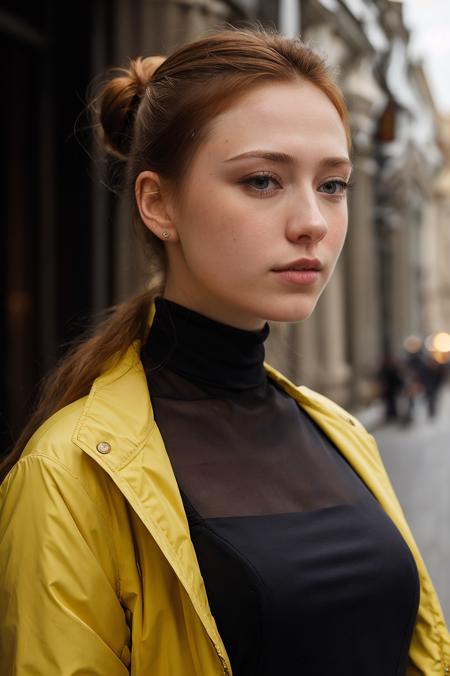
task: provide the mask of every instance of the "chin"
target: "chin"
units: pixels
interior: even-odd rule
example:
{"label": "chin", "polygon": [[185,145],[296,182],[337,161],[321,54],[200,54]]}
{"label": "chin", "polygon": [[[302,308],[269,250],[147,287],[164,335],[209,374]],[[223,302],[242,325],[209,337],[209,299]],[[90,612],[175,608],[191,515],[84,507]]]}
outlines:
{"label": "chin", "polygon": [[306,320],[310,317],[314,310],[318,299],[303,299],[299,301],[295,299],[285,299],[283,302],[275,303],[270,307],[266,307],[265,317],[267,321],[282,322],[292,323]]}

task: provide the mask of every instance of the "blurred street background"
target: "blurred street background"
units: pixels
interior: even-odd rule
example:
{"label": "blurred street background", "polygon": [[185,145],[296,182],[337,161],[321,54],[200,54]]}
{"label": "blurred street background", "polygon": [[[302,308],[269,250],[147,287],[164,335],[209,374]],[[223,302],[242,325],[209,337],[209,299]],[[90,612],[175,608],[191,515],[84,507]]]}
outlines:
{"label": "blurred street background", "polygon": [[450,4],[447,0],[107,0],[36,0],[32,2],[0,1],[0,49],[3,95],[0,110],[0,274],[2,293],[0,297],[0,454],[9,448],[29,414],[38,382],[94,315],[140,289],[146,281],[146,267],[132,235],[125,205],[105,185],[108,165],[92,139],[91,122],[86,110],[88,85],[110,66],[125,65],[130,57],[163,53],[220,25],[258,23],[304,39],[325,55],[335,70],[349,106],[353,137],[354,187],[349,196],[349,235],[334,277],[309,321],[294,325],[272,325],[267,351],[268,361],[292,378],[333,398],[359,416],[375,434],[388,470],[432,573],[450,621],[450,403],[448,384],[450,340]]}

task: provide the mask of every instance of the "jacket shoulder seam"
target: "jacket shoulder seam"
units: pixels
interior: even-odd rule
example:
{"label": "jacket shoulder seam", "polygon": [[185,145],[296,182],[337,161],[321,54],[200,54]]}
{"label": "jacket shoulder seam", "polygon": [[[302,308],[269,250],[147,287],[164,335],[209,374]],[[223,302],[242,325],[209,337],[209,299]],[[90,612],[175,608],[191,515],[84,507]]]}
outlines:
{"label": "jacket shoulder seam", "polygon": [[97,519],[103,531],[107,529],[109,537],[104,538],[115,568],[115,591],[118,598],[121,599],[121,583],[118,562],[117,552],[111,550],[114,545],[114,540],[111,529],[109,525],[110,521],[107,516],[90,493],[81,478],[74,473],[69,467],[56,458],[51,456],[43,449],[36,449],[28,455],[19,459],[16,465],[24,464],[30,460],[35,459],[55,464],[62,469],[75,480],[81,489],[95,508],[95,512],[103,518]]}

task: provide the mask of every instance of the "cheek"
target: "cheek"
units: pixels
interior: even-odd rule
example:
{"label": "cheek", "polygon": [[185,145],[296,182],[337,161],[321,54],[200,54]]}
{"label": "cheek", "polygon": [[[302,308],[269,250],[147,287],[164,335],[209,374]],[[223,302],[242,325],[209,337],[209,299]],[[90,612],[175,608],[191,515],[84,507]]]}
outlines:
{"label": "cheek", "polygon": [[228,270],[232,273],[237,263],[239,247],[239,234],[235,219],[231,218],[228,210],[224,208],[223,202],[208,197],[204,199],[192,200],[188,206],[184,209],[182,221],[178,228],[181,246],[185,261],[189,269],[202,277],[220,276]]}
{"label": "cheek", "polygon": [[[208,195],[190,200],[183,213],[182,225],[179,229],[181,239],[184,249],[194,253],[194,248],[199,243],[202,251],[212,253],[215,259],[221,259],[235,254],[246,255],[252,253],[256,245],[264,238],[265,226],[263,220],[268,217],[255,213],[255,208],[250,209],[247,201],[237,199],[235,195],[230,195],[228,190],[222,191],[217,188]],[[239,261],[235,260],[237,266]]]}
{"label": "cheek", "polygon": [[191,193],[189,199],[184,202],[179,217],[181,234],[187,236],[194,231],[200,235],[211,235],[218,231],[223,230],[227,220],[227,216],[232,210],[233,205],[222,193],[213,182],[203,181],[198,183],[203,186],[201,190],[190,188],[189,192]]}
{"label": "cheek", "polygon": [[344,244],[346,238],[348,227],[348,211],[346,203],[342,208],[339,214],[335,214],[329,231],[330,235],[330,246],[335,252],[338,256]]}
{"label": "cheek", "polygon": [[343,219],[341,225],[341,239],[342,245],[341,244],[342,247],[344,243],[347,235],[348,229],[348,207],[346,203],[345,207],[345,211]]}

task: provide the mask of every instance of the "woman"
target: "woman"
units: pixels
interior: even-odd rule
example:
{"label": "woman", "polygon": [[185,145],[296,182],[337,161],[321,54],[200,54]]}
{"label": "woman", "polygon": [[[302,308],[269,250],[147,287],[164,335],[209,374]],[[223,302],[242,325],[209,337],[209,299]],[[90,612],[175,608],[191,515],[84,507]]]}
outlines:
{"label": "woman", "polygon": [[332,273],[346,235],[350,132],[343,98],[319,56],[298,42],[262,32],[226,31],[184,46],[167,58],[138,59],[105,84],[96,101],[105,147],[124,164],[135,216],[153,264],[151,289],[117,309],[92,338],[74,350],[44,390],[43,400],[8,465],[14,464],[1,488],[1,667],[4,674],[176,676],[326,674],[377,676],[449,673],[450,641],[437,597],[385,473],[374,442],[357,421],[322,396],[293,384],[262,362],[269,321],[298,321],[308,318]]}

